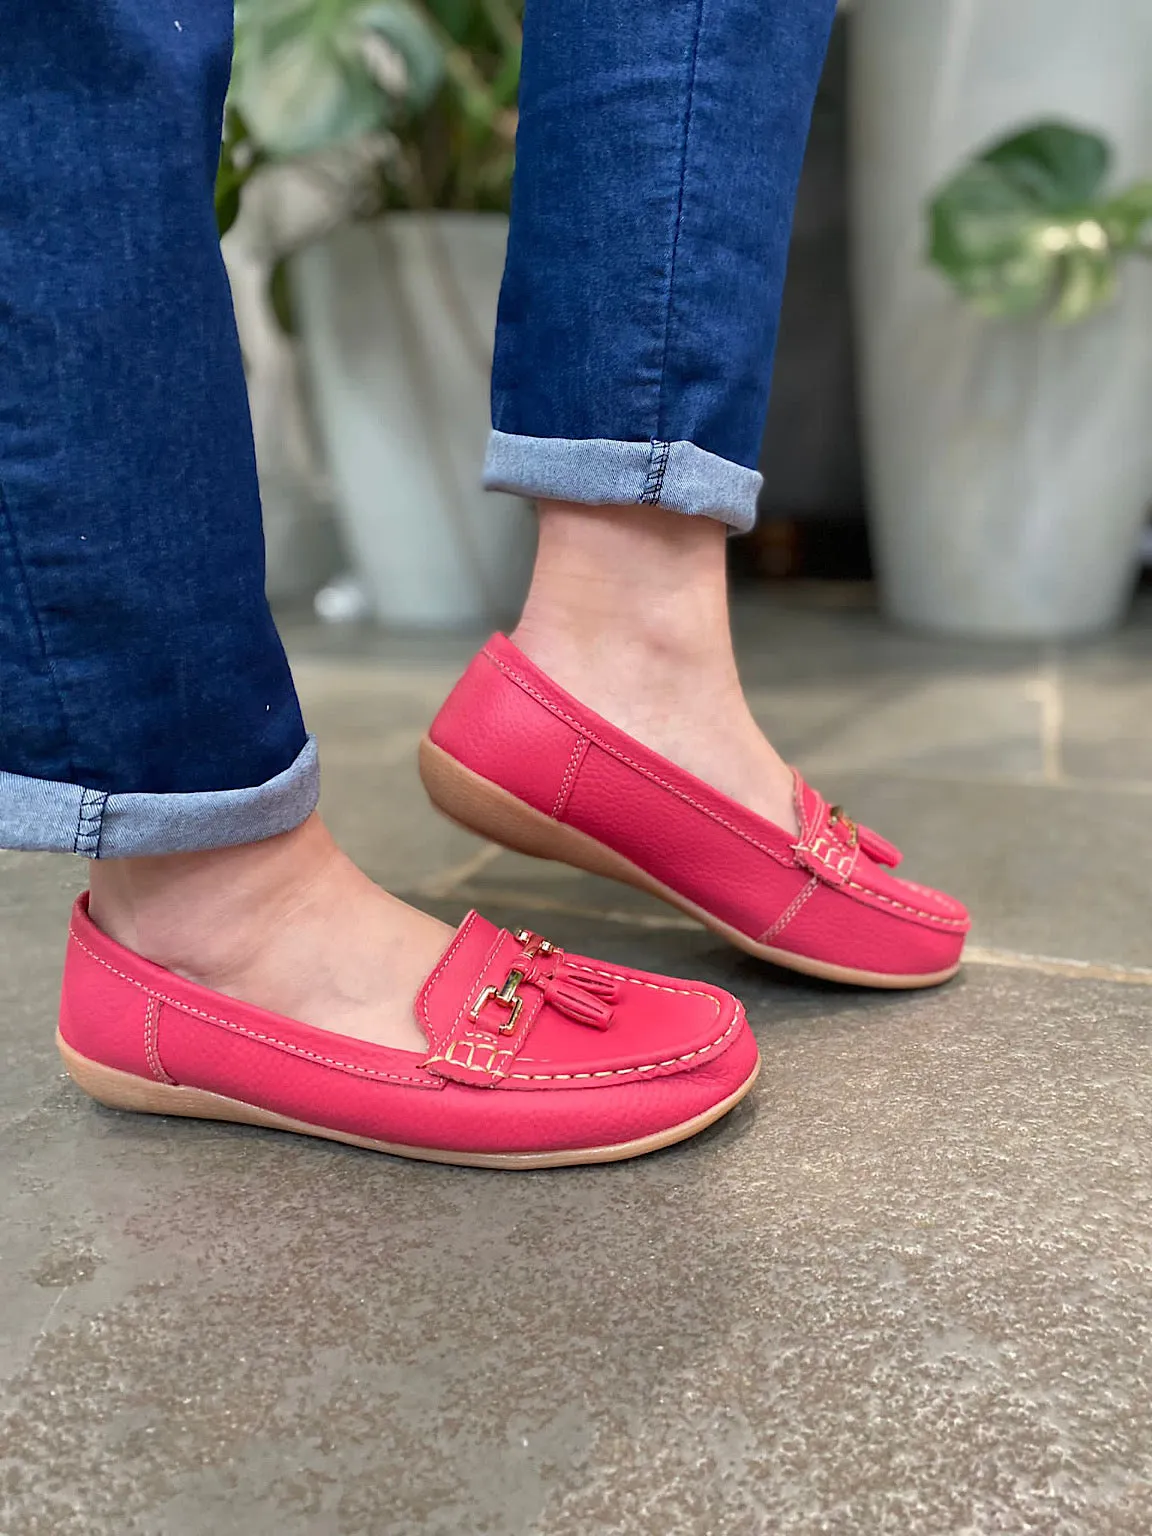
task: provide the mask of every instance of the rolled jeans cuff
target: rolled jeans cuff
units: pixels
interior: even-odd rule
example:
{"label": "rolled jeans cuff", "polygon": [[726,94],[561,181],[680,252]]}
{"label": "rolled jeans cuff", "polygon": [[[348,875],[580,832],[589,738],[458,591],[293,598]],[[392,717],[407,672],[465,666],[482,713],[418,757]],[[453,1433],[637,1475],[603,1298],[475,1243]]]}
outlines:
{"label": "rolled jeans cuff", "polygon": [[257,842],[299,826],[315,809],[319,796],[319,765],[315,739],[311,735],[290,767],[261,785],[238,789],[184,793],[107,793],[72,784],[0,772],[0,847],[13,850],[68,852],[91,858],[114,858],[202,851]]}
{"label": "rolled jeans cuff", "polygon": [[702,449],[688,441],[634,441],[532,437],[492,431],[483,474],[484,488],[531,497],[590,504],[650,504],[687,515],[708,516],[744,533],[753,528],[762,476],[756,471]]}

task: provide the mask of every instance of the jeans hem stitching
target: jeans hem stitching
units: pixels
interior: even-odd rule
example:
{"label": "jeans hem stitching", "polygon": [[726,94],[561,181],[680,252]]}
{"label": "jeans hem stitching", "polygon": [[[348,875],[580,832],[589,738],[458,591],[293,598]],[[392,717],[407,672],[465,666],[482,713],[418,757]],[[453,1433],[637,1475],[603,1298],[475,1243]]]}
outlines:
{"label": "jeans hem stitching", "polygon": [[105,808],[109,797],[108,793],[84,788],[81,792],[81,799],[73,848],[75,854],[94,859],[99,858]]}
{"label": "jeans hem stitching", "polygon": [[638,499],[638,504],[657,505],[661,502],[664,482],[672,446],[671,442],[654,439],[651,444],[650,460],[643,490]]}

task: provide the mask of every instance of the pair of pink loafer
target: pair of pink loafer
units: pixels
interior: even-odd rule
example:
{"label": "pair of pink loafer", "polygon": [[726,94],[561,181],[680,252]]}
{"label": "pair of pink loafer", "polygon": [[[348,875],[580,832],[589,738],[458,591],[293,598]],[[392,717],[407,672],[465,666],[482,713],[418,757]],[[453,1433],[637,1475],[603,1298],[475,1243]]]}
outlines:
{"label": "pair of pink loafer", "polygon": [[[739,1001],[717,988],[569,955],[529,931],[509,933],[470,913],[423,987],[415,1009],[429,1046],[425,1053],[389,1049],[310,1027],[186,982],[118,945],[94,927],[82,897],[73,914],[58,1039],[69,1073],[92,1096],[114,1107],[257,1124],[434,1161],[514,1169],[598,1162],[638,1155],[689,1137],[727,1112],[749,1091],[759,1069],[759,1054]],[[900,855],[889,843],[828,805],[797,776],[798,841],[645,748],[562,691],[507,639],[497,635],[474,660],[441,711],[421,749],[421,772],[432,801],[453,820],[503,845],[622,880],[663,897],[749,953],[812,975],[876,988],[934,986],[957,972],[969,919],[958,902],[893,874]]]}

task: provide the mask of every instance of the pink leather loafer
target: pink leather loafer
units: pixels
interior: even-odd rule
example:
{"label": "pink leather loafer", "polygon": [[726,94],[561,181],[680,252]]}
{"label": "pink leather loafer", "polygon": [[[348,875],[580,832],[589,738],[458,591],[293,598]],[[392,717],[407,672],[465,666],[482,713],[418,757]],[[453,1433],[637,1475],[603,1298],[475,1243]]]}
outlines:
{"label": "pink leather loafer", "polygon": [[720,990],[569,955],[527,930],[510,934],[471,912],[419,993],[415,1013],[430,1043],[426,1053],[387,1048],[296,1022],[190,983],[123,948],[94,927],[82,896],[74,910],[66,962],[58,1044],[69,1074],[84,1091],[113,1108],[239,1122],[297,1132],[418,1159],[495,1168],[531,1168],[612,1161],[637,1156],[691,1136],[724,1115],[748,1092],[759,1070],[758,1052],[739,1001]]}
{"label": "pink leather loafer", "polygon": [[912,988],[939,984],[956,974],[970,920],[959,902],[892,874],[901,857],[892,845],[827,803],[796,774],[797,840],[618,730],[553,683],[508,639],[498,634],[475,658],[441,710],[421,748],[421,773],[430,798],[443,813],[479,835],[519,851],[620,880],[660,896],[754,956],[825,979],[884,988]]}

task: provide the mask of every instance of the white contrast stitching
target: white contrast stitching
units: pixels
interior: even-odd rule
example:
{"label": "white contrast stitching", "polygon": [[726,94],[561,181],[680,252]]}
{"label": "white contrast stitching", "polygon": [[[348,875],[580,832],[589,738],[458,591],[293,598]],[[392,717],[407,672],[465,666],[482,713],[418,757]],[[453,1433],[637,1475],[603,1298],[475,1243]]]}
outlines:
{"label": "white contrast stitching", "polygon": [[[626,1068],[574,1073],[507,1073],[492,1065],[486,1068],[475,1065],[470,1051],[468,1062],[456,1060],[451,1053],[455,1044],[472,1042],[470,1032],[453,1040],[445,1052],[439,1043],[424,1064],[431,1066],[432,1061],[443,1061],[457,1067],[495,1077],[529,1081],[589,1079],[646,1072],[692,1059],[713,1049],[725,1040],[743,1017],[742,1010],[738,1010],[736,1017],[724,1032],[712,1042],[682,1056],[659,1062]],[[669,994],[699,998],[708,1002],[717,1016],[721,1010],[720,1001],[704,989],[673,987],[634,976],[579,963],[569,958],[568,963],[574,970]],[[493,1063],[499,1055],[523,1063],[537,1060],[519,1054],[513,1041],[508,1048],[493,1050]],[[447,1041],[458,1027],[468,997],[452,1027],[441,1039]],[[494,958],[491,950],[480,972],[482,977]],[[520,1044],[525,1042],[529,1029],[518,1030]],[[506,931],[501,930],[495,950],[507,936]]]}
{"label": "white contrast stitching", "polygon": [[[786,868],[795,868],[797,864],[786,860],[779,854],[689,795],[602,739],[548,698],[486,647],[481,654],[515,683],[552,713],[583,733],[600,748],[701,812]],[[885,903],[944,926],[964,927],[965,919],[945,918],[890,898],[848,879],[844,884]]]}
{"label": "white contrast stitching", "polygon": [[818,877],[813,875],[806,886],[794,897],[792,901],[769,928],[757,940],[761,943],[768,943],[782,932],[821,885]]}
{"label": "white contrast stitching", "polygon": [[[671,994],[699,998],[707,1001],[712,1007],[718,1017],[722,1009],[719,1000],[706,991],[698,988],[677,988],[646,980],[641,978],[591,966],[578,964],[569,957],[568,962],[572,969],[605,978]],[[517,1054],[516,1061],[521,1062],[533,1062],[539,1059]]]}
{"label": "white contrast stitching", "polygon": [[567,803],[568,798],[574,785],[576,775],[588,745],[587,739],[581,734],[577,739],[553,806],[551,814],[554,819],[559,819]]}
{"label": "white contrast stitching", "polygon": [[140,990],[150,997],[166,1003],[182,1012],[221,1026],[246,1037],[269,1044],[301,1057],[346,1071],[387,1081],[402,1082],[429,1089],[439,1090],[440,1083],[382,1071],[324,1056],[269,1035],[248,1029],[234,1021],[210,1014],[182,1001],[151,989],[137,979],[117,969],[89,948],[73,928],[70,935],[82,951],[106,970]]}
{"label": "white contrast stitching", "polygon": [[743,1022],[743,1013],[739,1011],[732,1022],[721,1035],[706,1045],[679,1056],[661,1061],[632,1067],[585,1072],[540,1074],[527,1074],[509,1073],[509,1077],[518,1080],[569,1080],[599,1078],[621,1075],[634,1075],[692,1060],[716,1048]]}
{"label": "white contrast stitching", "polygon": [[[446,1041],[451,1041],[459,1028],[466,1012],[472,1004],[473,995],[476,991],[475,982],[486,974],[494,962],[508,935],[505,930],[499,930],[470,988],[464,992],[458,1013],[449,1028],[433,1040],[432,1027],[429,1020],[426,1032],[429,1036],[433,1051],[437,1053],[435,1059],[451,1059],[438,1054]],[[464,1035],[472,1033],[466,1029]],[[426,1066],[429,1058],[422,1064]]]}
{"label": "white contrast stitching", "polygon": [[[433,988],[441,979],[445,970],[474,924],[478,914],[471,912],[458,930],[453,941],[421,988],[416,1001],[416,1008],[425,1026],[425,1030],[431,1046],[436,1047],[438,1043],[434,1035],[428,1009],[428,998]],[[454,1029],[459,1022],[459,1014],[450,1029]],[[490,949],[485,965],[490,961],[493,951]],[[446,1038],[449,1029],[441,1038]]]}
{"label": "white contrast stitching", "polygon": [[601,738],[554,703],[492,653],[486,649],[481,654],[551,712],[579,731],[603,750],[634,769],[642,775],[700,811],[714,821],[723,826],[786,868],[794,868],[792,863],[674,785],[661,778],[657,774]]}
{"label": "white contrast stitching", "polygon": [[149,992],[144,1024],[144,1047],[149,1067],[156,1079],[171,1086],[175,1086],[176,1080],[167,1073],[163,1066],[158,1053],[158,1025],[160,1010],[160,1000]]}
{"label": "white contrast stitching", "polygon": [[[807,843],[816,826],[816,817],[809,815],[803,792],[803,782],[797,770],[793,769],[795,779],[794,800],[794,806],[798,813],[798,820],[800,824],[799,839],[800,844]],[[819,806],[823,804],[822,798],[817,796],[818,803],[817,812],[818,816]]]}
{"label": "white contrast stitching", "polygon": [[672,994],[704,998],[708,1000],[718,1014],[720,1008],[719,1001],[707,991],[692,987],[678,988],[632,976],[575,962],[569,956],[568,963],[572,969],[601,977]]}
{"label": "white contrast stitching", "polygon": [[[450,1041],[444,1053],[438,1052],[427,1059],[427,1063],[441,1061],[460,1068],[482,1072],[495,1077],[505,1076],[502,1070],[504,1059],[511,1061],[516,1056],[513,1048],[501,1045],[491,1036],[484,1038],[470,1031]],[[476,1064],[474,1058],[477,1047],[487,1051],[490,1057],[486,1066]],[[459,1060],[454,1054],[457,1046],[465,1046],[468,1051],[467,1060]]]}
{"label": "white contrast stitching", "polygon": [[857,865],[860,855],[859,847],[849,850],[841,842],[824,833],[813,839],[798,844],[795,851],[799,857],[798,862],[803,868],[810,868],[809,859],[818,862],[827,873],[826,883],[840,885],[846,884]]}
{"label": "white contrast stitching", "polygon": [[[113,966],[88,947],[72,927],[71,937],[81,950],[104,969],[143,992],[151,1000],[166,1003],[180,1011],[226,1028],[245,1037],[275,1046],[297,1056],[346,1071],[387,1081],[402,1082],[429,1089],[439,1089],[440,1084],[378,1070],[320,1055],[269,1035],[248,1029],[232,1020],[218,1017],[148,987],[144,983]],[[506,1074],[517,1080],[578,1080],[640,1074],[694,1059],[716,1048],[732,1033],[743,1020],[743,1011],[739,1010],[732,1022],[719,1037],[704,1046],[680,1056],[633,1067],[573,1073]],[[636,978],[581,965],[579,969],[661,991],[706,998],[719,1013],[719,1000],[699,990],[668,987]]]}
{"label": "white contrast stitching", "polygon": [[909,912],[928,921],[951,927],[963,927],[967,920],[963,918],[948,918],[922,910],[884,895],[855,881],[847,880],[844,884],[876,900]]}

